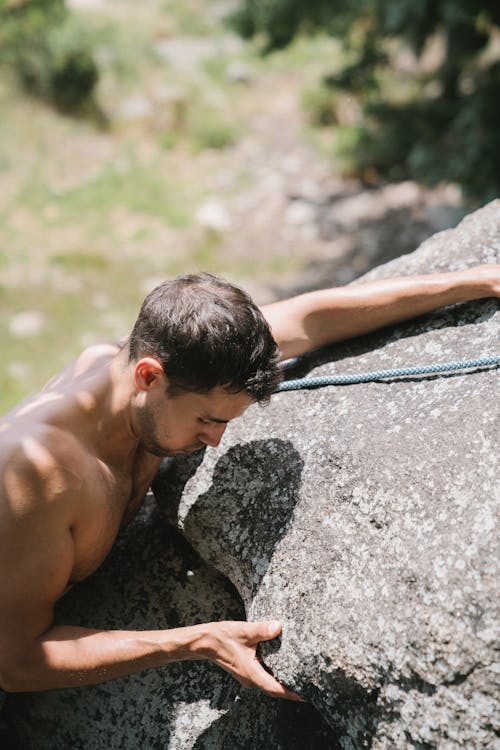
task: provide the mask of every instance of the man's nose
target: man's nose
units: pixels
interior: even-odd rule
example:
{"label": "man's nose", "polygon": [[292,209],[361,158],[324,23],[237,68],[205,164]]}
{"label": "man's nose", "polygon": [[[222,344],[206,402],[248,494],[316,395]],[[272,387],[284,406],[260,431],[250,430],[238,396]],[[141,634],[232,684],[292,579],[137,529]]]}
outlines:
{"label": "man's nose", "polygon": [[206,425],[203,430],[199,435],[200,441],[207,445],[211,447],[217,447],[221,440],[227,426],[227,424],[220,424]]}

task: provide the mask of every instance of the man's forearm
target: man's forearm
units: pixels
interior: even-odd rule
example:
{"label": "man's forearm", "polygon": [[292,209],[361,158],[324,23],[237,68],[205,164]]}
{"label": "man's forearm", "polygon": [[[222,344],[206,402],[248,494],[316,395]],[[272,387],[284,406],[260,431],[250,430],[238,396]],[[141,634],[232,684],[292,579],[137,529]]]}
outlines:
{"label": "man's forearm", "polygon": [[404,321],[454,303],[476,299],[482,296],[487,296],[491,292],[482,279],[471,279],[460,271],[441,274],[394,278],[346,287],[332,291],[329,299],[326,293],[323,309],[319,311],[317,316],[310,315],[310,323],[306,318],[306,327],[311,326],[311,336],[318,345],[326,344],[331,332],[337,341],[369,332],[388,325]]}
{"label": "man's forearm", "polygon": [[77,687],[96,684],[154,667],[158,667],[173,661],[204,658],[200,648],[208,626],[203,624],[174,629],[150,631],[100,631],[77,627],[56,626],[42,636],[8,669],[2,675],[2,687],[11,692],[30,691]]}
{"label": "man's forearm", "polygon": [[324,345],[337,342],[374,331],[385,326],[405,321],[414,317],[451,304],[500,294],[500,266],[478,266],[464,271],[416,276],[401,277],[312,292],[268,306],[262,310],[269,321],[284,358],[297,355]]}
{"label": "man's forearm", "polygon": [[256,657],[256,648],[260,642],[275,638],[281,631],[281,624],[275,621],[269,622],[222,621],[166,630],[142,631],[100,631],[76,627],[58,626],[51,629],[38,639],[17,658],[12,657],[9,665],[3,664],[0,676],[0,687],[10,692],[31,691],[78,687],[97,684],[150,668],[159,667],[174,661],[197,659],[207,659],[233,675],[243,686],[262,689],[271,696],[299,700],[298,696],[279,683],[261,664]]}

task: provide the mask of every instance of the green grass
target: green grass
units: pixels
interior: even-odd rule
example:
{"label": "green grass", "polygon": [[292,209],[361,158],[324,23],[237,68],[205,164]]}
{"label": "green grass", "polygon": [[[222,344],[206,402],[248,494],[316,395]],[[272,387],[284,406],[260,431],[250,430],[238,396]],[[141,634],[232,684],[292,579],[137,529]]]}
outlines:
{"label": "green grass", "polygon": [[110,266],[109,260],[101,254],[97,253],[81,251],[81,252],[64,254],[51,256],[50,262],[55,266],[58,266],[71,272],[81,273],[83,271],[90,269],[104,272],[109,270]]}
{"label": "green grass", "polygon": [[[139,10],[134,2],[107,3],[104,9],[81,12],[100,65],[101,77],[97,92],[98,104],[108,119],[108,127],[97,128],[94,122],[63,117],[42,102],[19,95],[7,70],[0,73],[0,313],[5,323],[0,329],[3,356],[0,365],[0,407],[4,412],[24,396],[41,386],[91,341],[116,339],[129,331],[141,301],[152,281],[188,270],[206,270],[226,275],[239,284],[254,278],[277,279],[301,268],[298,260],[263,252],[246,257],[229,250],[226,235],[197,226],[194,217],[199,204],[213,193],[230,148],[246,135],[247,121],[261,114],[261,92],[270,89],[269,74],[312,82],[319,73],[329,71],[335,52],[331,39],[300,40],[284,51],[263,59],[253,45],[221,52],[217,48],[227,30],[212,12],[210,0],[173,0],[165,4],[146,3]],[[214,38],[214,53],[201,61],[192,76],[160,56],[156,42],[185,36]],[[11,317],[28,309],[42,313],[46,324],[37,335],[19,338],[8,332]],[[152,103],[152,114],[140,121],[126,120],[119,107],[128,96],[146,96]],[[225,74],[228,63],[241,59],[252,72],[249,86],[232,83]],[[234,191],[253,187],[244,164],[239,178],[235,175]],[[169,102],[160,98],[162,89],[179,91],[179,101]]]}
{"label": "green grass", "polygon": [[221,117],[215,112],[202,112],[192,118],[192,123],[190,127],[190,135],[192,146],[195,151],[201,151],[207,149],[223,149],[234,145],[238,139],[238,128],[230,121]]}
{"label": "green grass", "polygon": [[259,59],[266,70],[272,70],[291,71],[295,69],[300,70],[306,69],[315,73],[320,72],[330,73],[344,64],[342,48],[340,42],[325,34],[317,34],[313,36],[299,36],[292,41],[290,45],[282,50],[277,50]]}
{"label": "green grass", "polygon": [[171,2],[171,0],[165,0],[163,6],[163,10],[166,16],[174,23],[177,35],[196,36],[206,36],[218,30],[219,26],[213,17],[209,2],[198,0],[184,0],[184,2]]}
{"label": "green grass", "polygon": [[177,228],[185,226],[189,223],[189,217],[182,204],[181,197],[174,196],[166,178],[152,167],[133,167],[126,171],[122,171],[110,164],[99,175],[80,186],[57,197],[57,203],[69,217],[80,217],[98,210],[104,214],[118,206],[163,219],[172,226]]}

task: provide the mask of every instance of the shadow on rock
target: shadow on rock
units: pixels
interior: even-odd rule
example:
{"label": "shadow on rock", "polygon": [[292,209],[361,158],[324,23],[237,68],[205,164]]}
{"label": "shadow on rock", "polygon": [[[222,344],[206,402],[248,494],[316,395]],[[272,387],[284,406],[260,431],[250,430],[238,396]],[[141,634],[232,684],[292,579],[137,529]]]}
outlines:
{"label": "shadow on rock", "polygon": [[201,734],[194,745],[192,750],[261,750],[265,748],[276,750],[302,750],[307,747],[317,750],[341,750],[338,734],[322,718],[312,705],[300,704],[280,699],[270,700],[263,694],[253,690],[243,692],[228,712],[223,715]]}
{"label": "shadow on rock", "polygon": [[[252,441],[230,447],[214,464],[209,488],[193,472],[193,462],[176,461],[167,466],[155,481],[154,493],[166,514],[171,520],[177,506],[177,522],[201,556],[225,575],[233,582],[248,606],[269,566],[275,549],[286,532],[297,504],[303,466],[303,461],[291,441],[269,439]],[[225,540],[222,550],[219,540]],[[204,465],[203,476],[208,475]]]}

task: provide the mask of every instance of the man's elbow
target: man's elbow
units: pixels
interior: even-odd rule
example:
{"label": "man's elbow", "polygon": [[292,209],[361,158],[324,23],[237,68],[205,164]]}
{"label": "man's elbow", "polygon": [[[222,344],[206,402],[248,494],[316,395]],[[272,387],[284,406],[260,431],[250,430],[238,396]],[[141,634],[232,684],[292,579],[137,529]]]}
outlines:
{"label": "man's elbow", "polygon": [[19,684],[19,680],[17,679],[15,674],[10,668],[6,668],[2,666],[0,669],[0,690],[7,693],[22,692],[22,689]]}
{"label": "man's elbow", "polygon": [[29,689],[22,677],[15,669],[2,667],[0,670],[0,690],[7,693],[12,693],[28,691]]}
{"label": "man's elbow", "polygon": [[10,659],[0,661],[0,689],[8,693],[26,692],[36,689],[33,683],[33,678],[27,665],[20,660],[18,661]]}

